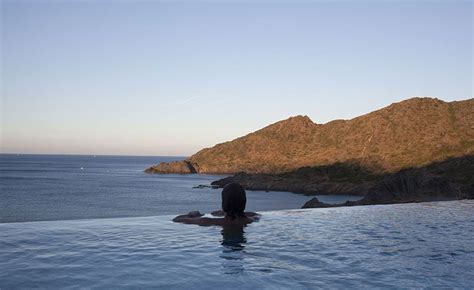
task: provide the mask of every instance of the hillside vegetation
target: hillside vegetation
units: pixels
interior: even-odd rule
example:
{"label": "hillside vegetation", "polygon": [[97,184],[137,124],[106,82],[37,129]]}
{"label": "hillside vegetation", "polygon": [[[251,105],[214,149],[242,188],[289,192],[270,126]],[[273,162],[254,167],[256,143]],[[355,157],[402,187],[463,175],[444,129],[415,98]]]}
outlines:
{"label": "hillside vegetation", "polygon": [[149,173],[234,173],[240,172],[255,173],[278,173],[290,171],[303,167],[331,165],[337,163],[353,163],[376,172],[395,172],[404,168],[425,166],[433,162],[474,153],[474,99],[462,101],[447,102],[431,98],[412,98],[350,120],[337,120],[324,124],[315,124],[306,116],[296,116],[270,125],[262,129],[231,141],[220,144],[202,150],[193,155],[181,164],[170,165],[165,163],[146,169]]}

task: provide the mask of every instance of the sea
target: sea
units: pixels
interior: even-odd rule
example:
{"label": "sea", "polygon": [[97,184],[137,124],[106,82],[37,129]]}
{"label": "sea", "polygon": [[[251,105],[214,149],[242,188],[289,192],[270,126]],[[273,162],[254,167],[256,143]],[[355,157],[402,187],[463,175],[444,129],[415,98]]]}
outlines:
{"label": "sea", "polygon": [[[0,223],[36,221],[151,216],[181,214],[196,210],[207,213],[221,208],[221,190],[209,188],[194,188],[200,185],[208,185],[212,182],[228,175],[194,174],[190,175],[170,174],[147,174],[143,171],[148,167],[159,163],[185,159],[182,157],[65,155],[14,155],[2,154],[0,158]],[[263,211],[299,208],[312,197],[286,192],[247,191],[247,211]],[[348,200],[358,200],[359,196],[318,196],[323,202],[342,202]]]}
{"label": "sea", "polygon": [[[2,155],[0,186],[0,289],[150,289],[414,289],[474,289],[474,200],[312,209],[298,209],[309,197],[292,193],[247,191],[248,208],[262,213],[260,221],[241,227],[200,226],[179,224],[171,221],[176,214],[194,210],[205,212],[219,208],[220,189],[192,188],[222,177],[215,175],[150,175],[143,173],[143,169],[158,162],[180,159],[173,157]],[[325,196],[331,201],[341,197]]]}

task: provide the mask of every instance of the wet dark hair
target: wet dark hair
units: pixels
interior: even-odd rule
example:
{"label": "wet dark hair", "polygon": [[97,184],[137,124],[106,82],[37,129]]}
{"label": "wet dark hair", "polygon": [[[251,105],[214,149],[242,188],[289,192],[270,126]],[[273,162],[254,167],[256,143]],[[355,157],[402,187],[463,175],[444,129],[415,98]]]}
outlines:
{"label": "wet dark hair", "polygon": [[244,211],[246,204],[246,194],[244,188],[240,184],[234,183],[229,183],[223,188],[222,193],[222,210],[227,214],[225,215],[234,219],[237,217],[245,217]]}

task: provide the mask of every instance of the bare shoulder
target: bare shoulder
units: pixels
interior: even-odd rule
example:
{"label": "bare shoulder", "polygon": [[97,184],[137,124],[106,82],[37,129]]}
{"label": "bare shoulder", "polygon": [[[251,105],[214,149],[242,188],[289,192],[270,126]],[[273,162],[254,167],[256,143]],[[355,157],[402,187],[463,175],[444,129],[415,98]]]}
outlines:
{"label": "bare shoulder", "polygon": [[217,210],[212,212],[211,211],[211,215],[221,217],[225,216],[225,212],[222,210]]}
{"label": "bare shoulder", "polygon": [[174,218],[173,221],[176,222],[187,224],[193,224],[205,226],[214,225],[223,225],[224,223],[224,218],[217,218],[197,217],[190,217],[187,215],[182,215]]}
{"label": "bare shoulder", "polygon": [[246,216],[244,217],[238,218],[231,220],[233,219],[224,219],[224,225],[229,226],[240,226],[249,224],[259,220],[258,219],[257,216],[252,217]]}
{"label": "bare shoulder", "polygon": [[240,225],[244,225],[249,224],[260,219],[261,215],[257,213],[251,212],[246,212],[245,214],[246,216],[241,218],[231,219],[226,217],[222,217],[214,218],[204,217],[198,212],[190,212],[189,214],[181,215],[174,218],[172,221],[187,224],[194,224],[204,226],[210,226],[214,225],[225,226]]}
{"label": "bare shoulder", "polygon": [[245,212],[245,214],[247,217],[251,217],[251,218],[255,217],[259,217],[257,218],[261,217],[261,214],[253,212]]}
{"label": "bare shoulder", "polygon": [[[227,214],[222,210],[217,210],[212,212],[211,211],[211,215],[219,217],[223,217]],[[245,215],[248,217],[260,217],[261,215],[261,214],[253,212],[245,212]]]}

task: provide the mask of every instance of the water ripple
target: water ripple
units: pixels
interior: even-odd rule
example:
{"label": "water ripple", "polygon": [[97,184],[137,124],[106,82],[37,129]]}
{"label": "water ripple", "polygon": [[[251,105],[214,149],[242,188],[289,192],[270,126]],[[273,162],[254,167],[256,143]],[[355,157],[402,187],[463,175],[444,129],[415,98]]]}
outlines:
{"label": "water ripple", "polygon": [[0,288],[70,288],[161,287],[177,289],[202,288],[289,288],[296,289],[317,288],[386,288],[474,288],[474,244],[472,237],[474,226],[471,216],[474,208],[474,200],[422,204],[412,204],[267,212],[260,222],[239,229],[173,224],[168,216],[152,217],[0,224]]}

